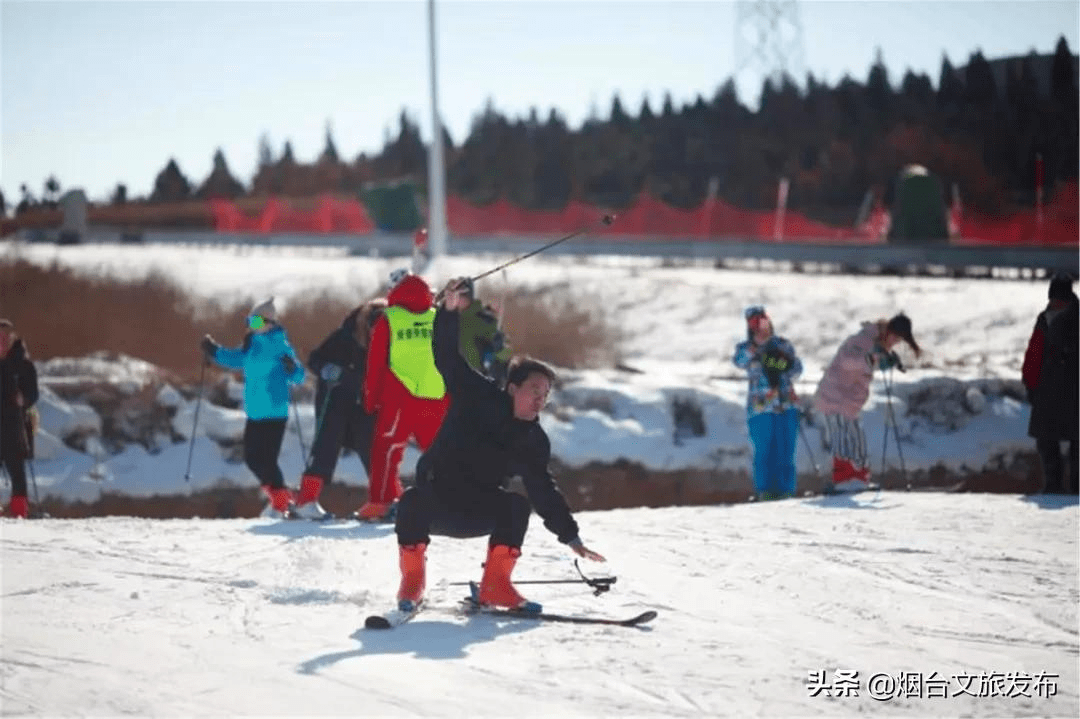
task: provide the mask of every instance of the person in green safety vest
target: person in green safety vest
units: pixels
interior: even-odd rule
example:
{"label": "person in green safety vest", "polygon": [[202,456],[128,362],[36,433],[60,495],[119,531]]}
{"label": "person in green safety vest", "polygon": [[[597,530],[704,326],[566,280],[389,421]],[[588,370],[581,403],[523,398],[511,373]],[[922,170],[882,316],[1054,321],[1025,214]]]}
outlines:
{"label": "person in green safety vest", "polygon": [[461,285],[462,296],[468,303],[466,307],[460,311],[460,334],[459,351],[471,368],[495,381],[501,387],[505,381],[507,365],[514,354],[499,326],[499,319],[495,312],[476,298],[474,284],[471,278],[464,278]]}
{"label": "person in green safety vest", "polygon": [[354,515],[362,521],[392,520],[395,503],[402,493],[399,469],[406,445],[412,437],[423,451],[430,446],[441,424],[449,403],[444,381],[435,364],[432,348],[432,330],[435,314],[431,289],[422,278],[405,270],[396,270],[391,276],[391,288],[387,296],[387,307],[373,327],[368,353],[363,391],[364,410],[375,415],[375,426],[372,441],[368,500]]}

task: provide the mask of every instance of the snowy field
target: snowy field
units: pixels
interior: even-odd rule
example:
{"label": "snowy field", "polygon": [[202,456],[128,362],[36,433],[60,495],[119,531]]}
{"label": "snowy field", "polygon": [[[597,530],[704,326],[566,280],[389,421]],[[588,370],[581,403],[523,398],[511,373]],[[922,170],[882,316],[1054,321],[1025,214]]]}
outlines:
{"label": "snowy field", "polygon": [[[867,492],[857,495],[714,507],[620,510],[579,514],[585,543],[609,556],[608,563],[582,565],[591,575],[618,577],[610,592],[596,597],[582,584],[521,585],[523,592],[552,611],[623,617],[654,608],[659,617],[641,630],[462,615],[456,606],[465,589],[449,584],[479,578],[485,540],[435,540],[429,552],[429,608],[409,624],[383,633],[362,628],[365,615],[387,609],[397,585],[395,538],[390,527],[259,520],[146,520],[126,518],[0,522],[3,564],[0,705],[4,716],[689,717],[901,716],[922,717],[1076,717],[1078,713],[1078,511],[1075,499],[998,495]],[[574,579],[571,554],[535,521],[514,576],[519,580]]]}
{"label": "snowy field", "polygon": [[[622,333],[620,361],[638,372],[606,368],[561,372],[564,383],[542,420],[552,439],[554,456],[572,466],[626,459],[657,470],[748,468],[750,456],[745,423],[745,376],[730,363],[735,344],[745,337],[744,307],[765,304],[779,333],[792,341],[806,368],[797,390],[808,399],[837,347],[864,322],[906,311],[925,354],[919,360],[899,349],[910,371],[896,374],[891,399],[897,416],[905,469],[925,469],[938,465],[959,471],[980,469],[1035,445],[1026,435],[1029,410],[1018,384],[1023,353],[1037,314],[1046,304],[1046,281],[897,277],[718,270],[706,263],[680,263],[640,257],[546,257],[539,254],[479,282],[480,297],[493,301],[518,288],[547,288],[593,309]],[[199,297],[244,300],[274,294],[282,306],[303,293],[325,290],[356,302],[372,296],[393,269],[408,263],[408,258],[354,257],[339,249],[240,246],[128,245],[59,246],[28,244],[3,249],[40,264],[58,263],[92,275],[137,279],[156,269]],[[44,493],[74,499],[92,499],[102,490],[143,495],[205,488],[222,480],[248,487],[254,480],[243,465],[226,462],[213,436],[235,436],[243,422],[242,412],[204,406],[198,427],[190,481],[184,481],[188,444],[165,444],[150,451],[135,444],[116,456],[77,452],[45,436],[36,475]],[[897,469],[900,465],[892,433],[883,454],[889,397],[879,373],[863,416],[873,468]],[[287,478],[296,482],[303,468],[300,438],[312,439],[315,413],[310,403],[298,403],[300,436],[293,420],[280,459]],[[423,273],[435,286],[454,275],[478,275],[510,259],[506,256],[450,256]],[[815,463],[826,472],[828,462],[815,426],[808,424],[796,458],[801,476],[813,475]],[[675,401],[690,401],[700,409],[705,431],[697,436],[675,424],[672,408]],[[86,407],[60,407],[42,416],[45,431],[59,432],[85,416]],[[131,365],[90,368],[84,362],[80,370],[135,383],[149,369]],[[367,484],[356,457],[346,457],[339,466],[338,482]],[[190,433],[195,403],[170,395],[177,404],[176,431]],[[402,468],[409,474],[418,455],[410,449]],[[43,367],[44,374],[69,372],[68,365]],[[25,332],[33,352],[33,328]]]}

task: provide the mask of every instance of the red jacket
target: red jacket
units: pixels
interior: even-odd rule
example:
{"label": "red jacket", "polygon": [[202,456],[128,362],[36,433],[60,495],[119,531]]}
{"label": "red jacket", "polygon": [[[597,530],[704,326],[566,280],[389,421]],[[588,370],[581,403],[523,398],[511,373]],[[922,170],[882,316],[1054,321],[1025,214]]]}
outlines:
{"label": "red jacket", "polygon": [[[393,382],[398,390],[407,391],[390,369],[389,364],[389,349],[390,337],[389,322],[385,315],[379,317],[374,327],[368,354],[363,393],[364,410],[370,414],[376,412],[381,405],[388,385]],[[419,276],[410,274],[388,293],[387,300],[388,306],[398,306],[414,313],[422,313],[433,307],[433,293],[425,281]]]}

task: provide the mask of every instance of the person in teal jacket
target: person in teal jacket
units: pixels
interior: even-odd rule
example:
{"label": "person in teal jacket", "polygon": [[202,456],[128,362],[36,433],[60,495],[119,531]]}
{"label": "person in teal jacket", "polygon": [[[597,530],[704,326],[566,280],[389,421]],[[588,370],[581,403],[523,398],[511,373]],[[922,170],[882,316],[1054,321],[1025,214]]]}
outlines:
{"label": "person in teal jacket", "polygon": [[244,375],[244,406],[247,417],[243,437],[245,463],[258,479],[275,513],[280,516],[287,515],[295,499],[286,486],[278,462],[290,407],[289,385],[302,383],[305,372],[286,336],[285,330],[277,321],[277,315],[272,297],[253,307],[247,318],[248,332],[240,348],[224,348],[206,334],[200,346],[208,359],[227,369],[242,370]]}

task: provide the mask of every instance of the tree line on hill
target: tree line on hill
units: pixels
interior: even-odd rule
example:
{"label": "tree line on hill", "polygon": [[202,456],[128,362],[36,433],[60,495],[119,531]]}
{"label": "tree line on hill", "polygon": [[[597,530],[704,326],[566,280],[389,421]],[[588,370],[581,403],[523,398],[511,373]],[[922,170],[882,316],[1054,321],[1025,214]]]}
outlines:
{"label": "tree line on hill", "polygon": [[[528,209],[559,209],[572,199],[618,210],[644,192],[680,209],[698,206],[711,194],[748,210],[775,207],[779,178],[788,178],[788,205],[824,222],[850,223],[869,197],[890,204],[894,178],[905,165],[919,163],[941,177],[947,192],[957,188],[966,207],[992,215],[1035,204],[1037,158],[1041,158],[1048,193],[1060,181],[1075,180],[1080,167],[1077,59],[1062,36],[1052,56],[1030,55],[989,61],[977,50],[962,69],[943,57],[936,85],[927,74],[907,71],[895,85],[879,53],[863,83],[846,76],[832,87],[808,74],[803,88],[790,79],[763,82],[758,110],[752,111],[739,101],[733,80],[725,81],[712,96],[678,107],[667,94],[657,110],[645,99],[638,108],[627,108],[616,94],[605,119],[594,114],[575,130],[553,109],[543,118],[535,108],[524,118],[508,118],[490,103],[473,119],[468,136],[459,144],[443,131],[448,191],[480,205],[502,198]],[[214,154],[212,172],[200,184],[191,181],[172,158],[157,176],[150,197],[131,200],[123,183],[117,186],[110,202],[172,203],[196,199],[280,196],[307,197],[323,193],[355,194],[378,184],[411,181],[423,191],[429,157],[416,120],[401,112],[396,135],[388,139],[379,153],[343,160],[328,129],[324,149],[313,163],[297,161],[289,141],[277,156],[265,136],[260,140],[257,171],[247,186],[234,176],[221,149]],[[61,186],[50,176],[39,202],[24,185],[16,213],[45,204],[54,206]]]}

